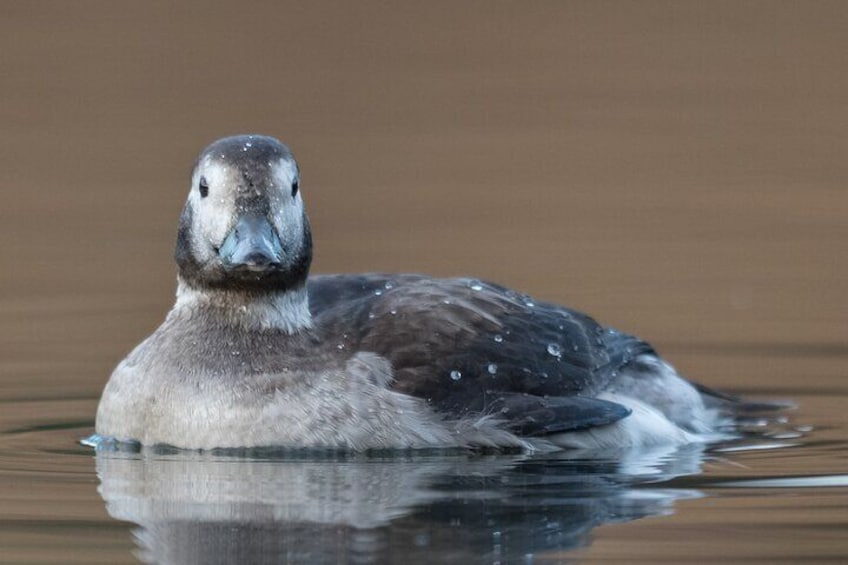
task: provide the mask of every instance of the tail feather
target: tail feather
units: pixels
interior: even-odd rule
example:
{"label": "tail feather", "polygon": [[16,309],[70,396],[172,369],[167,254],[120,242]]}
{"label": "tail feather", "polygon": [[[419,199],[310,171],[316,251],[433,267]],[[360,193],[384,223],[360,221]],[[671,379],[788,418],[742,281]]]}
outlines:
{"label": "tail feather", "polygon": [[691,383],[702,396],[707,407],[730,413],[737,417],[761,415],[793,409],[797,407],[796,403],[786,400],[753,400],[713,389],[698,383]]}

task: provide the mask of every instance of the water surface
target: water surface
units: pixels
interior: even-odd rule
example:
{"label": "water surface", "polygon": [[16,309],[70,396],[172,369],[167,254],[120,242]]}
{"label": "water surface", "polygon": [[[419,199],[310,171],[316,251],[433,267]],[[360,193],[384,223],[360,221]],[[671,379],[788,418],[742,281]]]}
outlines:
{"label": "water surface", "polygon": [[[744,436],[722,444],[630,450],[606,453],[572,451],[555,454],[408,453],[359,455],[315,452],[195,453],[161,450],[90,450],[73,442],[92,427],[90,420],[73,420],[73,414],[93,408],[93,399],[77,401],[60,399],[17,403],[38,414],[52,413],[54,418],[30,426],[4,415],[0,460],[3,509],[2,545],[7,562],[64,562],[68,555],[80,562],[119,562],[134,559],[153,563],[402,562],[508,563],[567,562],[616,559],[627,561],[704,561],[704,557],[763,561],[840,560],[844,550],[844,521],[848,496],[848,474],[838,472],[845,459],[844,435],[827,429],[826,423],[797,425],[780,418],[748,422]],[[825,407],[828,400],[809,395],[804,404]]]}

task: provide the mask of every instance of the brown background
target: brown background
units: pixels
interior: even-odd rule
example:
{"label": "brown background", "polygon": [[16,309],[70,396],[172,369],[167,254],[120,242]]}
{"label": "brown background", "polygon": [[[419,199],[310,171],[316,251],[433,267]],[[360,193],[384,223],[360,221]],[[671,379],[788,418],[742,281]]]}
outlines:
{"label": "brown background", "polygon": [[303,168],[303,186],[316,234],[316,271],[420,271],[441,275],[467,274],[497,280],[550,300],[564,301],[660,343],[843,345],[848,334],[846,157],[848,10],[844,3],[441,3],[400,5],[332,3],[250,5],[38,2],[1,7],[0,178],[3,194],[3,308],[29,301],[66,308],[146,307],[141,319],[82,327],[31,328],[33,332],[56,331],[80,342],[127,337],[104,351],[103,371],[155,323],[169,305],[173,283],[171,254],[176,218],[187,188],[187,173],[197,152],[209,141],[226,134],[261,131],[290,143]]}

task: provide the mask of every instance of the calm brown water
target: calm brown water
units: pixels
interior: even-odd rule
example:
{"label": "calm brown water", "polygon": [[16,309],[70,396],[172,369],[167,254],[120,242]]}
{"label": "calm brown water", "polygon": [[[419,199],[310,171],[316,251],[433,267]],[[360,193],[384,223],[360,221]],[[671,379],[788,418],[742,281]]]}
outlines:
{"label": "calm brown water", "polygon": [[[4,267],[0,285],[0,563],[386,562],[844,562],[848,557],[848,205],[847,5],[843,3],[437,3],[399,8],[381,4],[136,4],[39,2],[0,5],[0,234]],[[786,421],[751,427],[749,436],[726,445],[585,459],[579,454],[542,458],[443,456],[340,460],[268,457],[248,460],[215,456],[98,454],[76,443],[92,431],[97,398],[114,364],[160,321],[173,299],[173,236],[191,162],[203,145],[222,135],[246,132],[271,133],[291,145],[302,166],[304,192],[316,237],[315,271],[412,271],[486,278],[589,311],[598,319],[650,339],[684,374],[713,386],[758,397],[794,399],[799,406]]]}

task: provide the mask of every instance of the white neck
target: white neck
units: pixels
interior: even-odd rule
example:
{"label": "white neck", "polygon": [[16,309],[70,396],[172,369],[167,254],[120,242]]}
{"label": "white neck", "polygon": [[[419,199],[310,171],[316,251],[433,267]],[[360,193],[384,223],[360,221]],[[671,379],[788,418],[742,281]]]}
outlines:
{"label": "white neck", "polygon": [[210,310],[223,317],[227,323],[255,330],[278,329],[290,334],[313,327],[308,302],[308,295],[305,285],[299,289],[270,293],[256,294],[214,289],[197,289],[190,286],[179,277],[176,295],[176,302],[172,310],[172,314],[180,314],[201,309]]}

